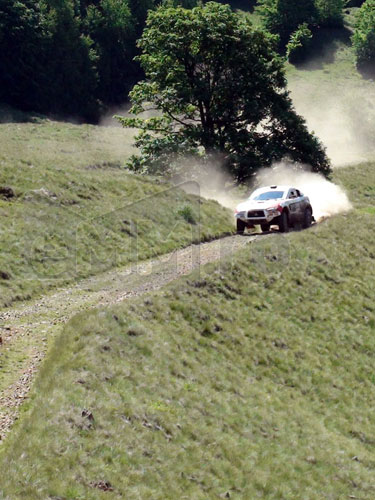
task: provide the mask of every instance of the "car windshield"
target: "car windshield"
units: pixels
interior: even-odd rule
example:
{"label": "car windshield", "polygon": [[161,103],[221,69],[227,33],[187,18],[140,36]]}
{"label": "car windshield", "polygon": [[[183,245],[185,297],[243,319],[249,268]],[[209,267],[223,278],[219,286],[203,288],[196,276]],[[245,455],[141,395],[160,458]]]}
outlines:
{"label": "car windshield", "polygon": [[267,192],[263,192],[252,198],[252,199],[260,201],[271,200],[283,198],[284,192],[282,191],[269,191]]}

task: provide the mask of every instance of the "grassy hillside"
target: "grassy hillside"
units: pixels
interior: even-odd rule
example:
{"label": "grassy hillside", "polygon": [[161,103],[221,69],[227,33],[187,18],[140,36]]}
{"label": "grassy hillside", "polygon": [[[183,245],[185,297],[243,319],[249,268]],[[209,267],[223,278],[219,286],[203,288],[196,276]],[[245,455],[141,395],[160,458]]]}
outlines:
{"label": "grassy hillside", "polygon": [[31,297],[55,286],[74,281],[118,265],[166,252],[200,238],[208,239],[233,230],[232,214],[214,202],[200,203],[198,199],[155,179],[130,175],[121,168],[131,151],[132,134],[120,128],[68,124],[20,114],[15,117],[3,110],[1,116],[4,123],[0,123],[0,307],[8,306],[14,301]]}
{"label": "grassy hillside", "polygon": [[20,425],[9,437],[1,453],[1,492],[5,498],[52,499],[178,498],[369,499],[375,496],[374,414],[375,382],[373,371],[375,353],[374,258],[375,164],[370,164],[335,171],[336,180],[349,188],[356,206],[352,213],[333,218],[306,231],[268,237],[215,266],[211,265],[156,294],[73,318],[48,357]]}
{"label": "grassy hillside", "polygon": [[[0,498],[38,500],[118,499],[234,498],[243,499],[371,499],[375,497],[374,415],[375,293],[375,162],[334,170],[334,181],[346,187],[356,208],[349,214],[335,217],[306,231],[266,237],[217,265],[210,265],[159,292],[112,307],[75,316],[50,351],[17,426],[0,449]],[[119,167],[131,150],[131,139],[123,130],[59,124],[38,119],[33,123],[9,123],[0,125],[0,186],[12,186],[16,197],[0,200],[1,227],[0,280],[0,306],[133,259],[167,251],[196,238],[199,230],[206,239],[232,228],[227,212],[212,202],[201,204],[197,200],[154,180],[128,175]],[[347,17],[347,29],[320,33],[309,61],[298,67],[288,66],[289,85],[298,110],[328,146],[328,152],[338,163],[367,157],[374,152],[373,84],[357,74],[350,42],[353,9]],[[134,220],[141,235],[135,245]],[[171,211],[179,224],[171,229]]]}

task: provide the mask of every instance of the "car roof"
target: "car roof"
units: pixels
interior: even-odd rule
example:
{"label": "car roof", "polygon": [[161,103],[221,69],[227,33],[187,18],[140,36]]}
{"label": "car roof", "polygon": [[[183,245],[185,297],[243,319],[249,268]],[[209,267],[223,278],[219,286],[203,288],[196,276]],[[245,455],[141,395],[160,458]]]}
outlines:
{"label": "car roof", "polygon": [[272,190],[279,191],[287,191],[290,189],[297,189],[293,187],[285,185],[270,185],[272,186],[267,186],[261,187],[255,190],[254,192],[262,193],[263,192],[274,191]]}

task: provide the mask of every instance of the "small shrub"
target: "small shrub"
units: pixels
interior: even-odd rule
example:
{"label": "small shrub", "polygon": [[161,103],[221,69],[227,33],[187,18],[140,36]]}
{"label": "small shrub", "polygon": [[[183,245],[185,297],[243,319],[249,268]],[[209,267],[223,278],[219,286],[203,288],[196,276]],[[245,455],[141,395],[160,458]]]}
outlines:
{"label": "small shrub", "polygon": [[312,33],[307,24],[308,23],[304,23],[299,26],[297,30],[291,35],[290,40],[287,46],[287,50],[286,54],[288,59],[291,63],[299,62],[304,57],[309,46],[311,42]]}
{"label": "small shrub", "polygon": [[184,220],[190,224],[196,224],[196,218],[193,211],[192,207],[189,205],[184,205],[184,206],[180,208],[177,212],[177,214],[183,218]]}

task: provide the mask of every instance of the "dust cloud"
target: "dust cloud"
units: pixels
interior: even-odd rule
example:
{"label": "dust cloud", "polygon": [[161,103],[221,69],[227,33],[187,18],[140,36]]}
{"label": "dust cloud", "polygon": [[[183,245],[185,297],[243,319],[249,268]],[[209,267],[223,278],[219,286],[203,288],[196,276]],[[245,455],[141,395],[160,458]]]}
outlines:
{"label": "dust cloud", "polygon": [[[214,200],[226,207],[234,210],[242,198],[246,197],[244,188],[234,188],[234,181],[232,177],[223,167],[223,162],[219,155],[212,155],[210,159],[201,162],[194,158],[189,158],[185,157],[183,160],[179,160],[180,168],[183,174],[171,179],[173,183],[180,186],[186,192],[190,194],[195,194],[204,198]],[[190,185],[189,181],[194,181]]]}
{"label": "dust cloud", "polygon": [[331,216],[350,211],[352,206],[343,188],[326,179],[323,175],[311,171],[311,166],[284,162],[276,163],[270,167],[259,170],[254,176],[250,186],[236,186],[233,178],[224,170],[222,161],[219,156],[215,156],[211,161],[199,164],[196,159],[185,159],[183,168],[184,178],[175,179],[176,183],[193,180],[192,184],[181,184],[182,188],[189,193],[196,194],[204,198],[215,200],[225,207],[234,210],[238,204],[247,199],[253,190],[261,186],[280,185],[289,185],[297,188],[310,198],[316,220],[321,220]]}
{"label": "dust cloud", "polygon": [[257,185],[290,185],[297,188],[310,198],[310,200],[315,218],[318,221],[331,216],[350,211],[352,206],[344,190],[340,187],[319,174],[308,171],[308,166],[301,170],[294,170],[291,166],[284,163],[280,163],[270,168],[263,169],[256,175]]}
{"label": "dust cloud", "polygon": [[[307,78],[291,76],[288,85],[296,111],[305,118],[309,129],[319,138],[327,150],[327,154],[335,168],[370,160],[375,157],[375,89],[367,82],[361,79],[354,81],[349,80],[333,84],[328,76],[317,81]],[[282,184],[293,185],[309,196],[317,219],[334,215],[351,210],[351,204],[342,188],[327,180],[322,176],[311,172],[307,166],[296,170],[285,164],[278,164],[270,168],[262,169],[254,179],[254,187],[261,184],[265,185]],[[171,180],[176,184],[193,179],[199,186],[198,193],[196,187],[185,186],[185,191],[194,192],[205,198],[212,199],[233,210],[238,203],[247,198],[252,190],[251,188],[233,188],[234,181],[222,168],[223,162],[221,158],[216,157],[207,162],[200,164],[194,159],[188,158],[180,159],[183,175]],[[100,124],[106,126],[119,126],[117,120],[113,118],[113,114],[128,115],[129,105],[121,109],[113,109],[102,119]]]}
{"label": "dust cloud", "polygon": [[207,199],[215,200],[224,206],[233,210],[242,201],[249,197],[252,191],[260,186],[281,185],[289,185],[297,188],[310,198],[310,199],[316,221],[350,211],[352,206],[344,190],[339,186],[328,180],[320,174],[312,172],[309,166],[289,164],[282,162],[275,164],[271,167],[261,169],[254,177],[251,187],[234,187],[234,180],[222,168],[219,160],[208,165],[201,165],[200,174],[196,167],[195,172],[194,183],[190,188],[188,183],[183,189],[187,192],[199,195]]}
{"label": "dust cloud", "polygon": [[360,79],[354,86],[353,82],[334,85],[330,82],[324,81],[316,82],[314,85],[305,80],[296,80],[289,81],[289,88],[296,111],[306,119],[309,130],[313,131],[327,149],[327,155],[331,159],[333,168],[363,162],[375,156],[375,144],[374,140],[375,128],[375,90],[366,82]]}
{"label": "dust cloud", "polygon": [[[334,169],[371,160],[375,157],[375,89],[367,82],[363,80],[343,82],[338,86],[327,80],[322,79],[318,82],[312,82],[304,78],[290,78],[289,88],[296,111],[305,118],[309,129],[319,138],[325,147]],[[316,220],[348,211],[353,207],[343,189],[318,174],[311,172],[308,166],[301,166],[296,170],[284,162],[260,171],[254,178],[254,186],[280,184],[293,185],[310,197]],[[228,190],[227,186],[233,185],[233,180],[222,171],[220,159],[208,166],[207,176],[196,179],[201,187],[201,196],[215,200],[227,207],[232,209],[250,194],[251,188],[246,191]]]}
{"label": "dust cloud", "polygon": [[122,127],[121,123],[114,117],[117,115],[129,117],[129,111],[131,107],[131,103],[127,103],[120,107],[113,107],[107,110],[101,117],[99,121],[99,126],[106,127]]}

